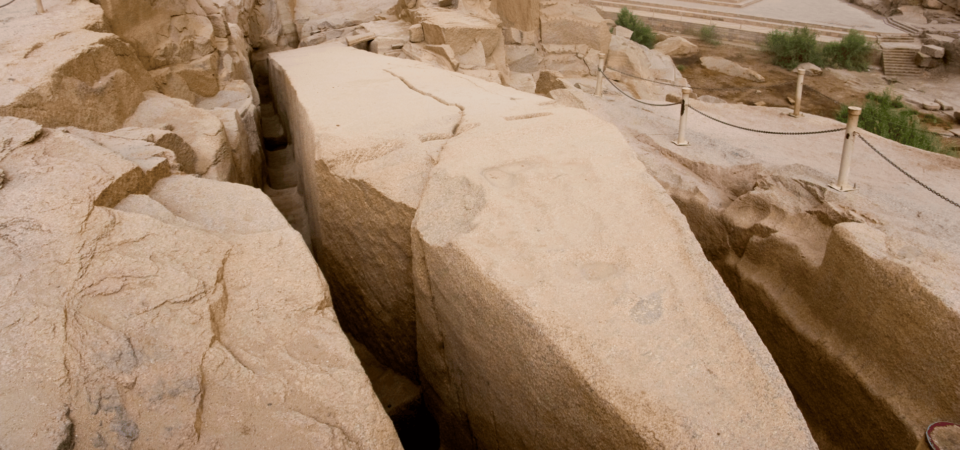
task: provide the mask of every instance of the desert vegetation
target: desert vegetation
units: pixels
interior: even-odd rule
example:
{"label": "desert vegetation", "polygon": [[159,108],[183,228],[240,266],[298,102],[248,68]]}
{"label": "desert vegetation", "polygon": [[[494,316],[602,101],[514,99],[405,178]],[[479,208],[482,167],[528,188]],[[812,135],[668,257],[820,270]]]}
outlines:
{"label": "desert vegetation", "polygon": [[872,46],[864,35],[856,30],[852,30],[839,42],[821,43],[817,41],[817,33],[809,28],[795,28],[789,32],[775,30],[768,34],[764,43],[765,50],[773,55],[773,63],[784,68],[791,69],[802,63],[807,62],[823,67],[832,67],[858,71],[867,71]]}

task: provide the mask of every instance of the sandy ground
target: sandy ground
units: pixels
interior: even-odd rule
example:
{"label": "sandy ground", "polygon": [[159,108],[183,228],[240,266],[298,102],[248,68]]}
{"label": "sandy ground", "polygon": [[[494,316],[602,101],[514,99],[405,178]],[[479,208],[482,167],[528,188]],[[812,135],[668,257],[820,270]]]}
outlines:
{"label": "sandy ground", "polygon": [[[692,37],[684,36],[701,48],[699,56],[675,60],[698,95],[712,95],[733,103],[753,104],[759,101],[765,102],[767,106],[791,107],[786,97],[795,97],[795,85],[768,88],[774,85],[795,82],[796,74],[772,64],[770,55],[757,48],[723,43],[713,47]],[[833,119],[840,107],[833,100],[846,104],[861,106],[867,92],[881,92],[889,87],[913,106],[939,98],[960,108],[960,71],[955,68],[941,68],[925,72],[918,77],[885,77],[880,67],[874,66],[867,72],[855,72],[827,68],[822,76],[805,76],[805,85],[811,87],[825,95],[806,90],[802,102],[802,111]],[[765,84],[731,77],[705,69],[699,63],[700,56],[716,56],[723,57],[756,71],[766,78]],[[928,130],[948,135],[948,130],[960,127],[950,113],[925,113]],[[950,146],[960,149],[960,138],[952,137],[944,140]],[[707,91],[715,88],[737,88],[737,90],[719,91]],[[757,88],[747,90],[741,88]]]}

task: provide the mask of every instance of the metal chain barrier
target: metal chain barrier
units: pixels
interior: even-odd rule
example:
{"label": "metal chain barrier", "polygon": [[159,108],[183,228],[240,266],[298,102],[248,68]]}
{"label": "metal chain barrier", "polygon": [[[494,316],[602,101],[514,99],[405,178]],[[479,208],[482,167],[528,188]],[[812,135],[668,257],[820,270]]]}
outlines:
{"label": "metal chain barrier", "polygon": [[688,105],[689,108],[707,118],[725,125],[747,131],[765,134],[780,135],[808,135],[823,134],[843,131],[843,128],[806,132],[788,132],[770,131],[753,129],[732,124],[721,120],[711,116],[693,107]]}
{"label": "metal chain barrier", "polygon": [[631,96],[622,90],[611,80],[607,76],[603,70],[599,70],[599,72],[615,89],[628,98],[632,100],[648,106],[652,106],[656,107],[663,106],[671,106],[680,105],[682,102],[663,104],[657,104],[645,102],[641,100],[635,98]]}
{"label": "metal chain barrier", "polygon": [[5,7],[15,2],[17,0],[10,0],[10,1],[2,5],[0,5],[0,9],[1,8]]}
{"label": "metal chain barrier", "polygon": [[876,153],[880,156],[887,162],[903,174],[918,184],[925,189],[949,203],[955,207],[960,208],[960,204],[948,198],[942,194],[928,186],[896,164],[864,138],[862,134],[857,133],[857,136]]}

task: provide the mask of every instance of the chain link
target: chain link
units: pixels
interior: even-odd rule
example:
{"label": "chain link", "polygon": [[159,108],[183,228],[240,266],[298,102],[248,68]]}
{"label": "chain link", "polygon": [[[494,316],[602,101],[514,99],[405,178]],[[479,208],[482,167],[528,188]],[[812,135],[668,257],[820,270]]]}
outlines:
{"label": "chain link", "polygon": [[960,204],[948,198],[942,194],[928,186],[896,164],[864,138],[862,134],[857,133],[857,136],[876,153],[880,156],[887,162],[903,174],[918,184],[925,189],[949,203],[955,207],[960,208]]}
{"label": "chain link", "polygon": [[631,96],[622,90],[611,80],[607,76],[603,70],[599,71],[608,82],[617,90],[622,94],[628,98],[632,100],[648,106],[652,106],[656,107],[663,106],[673,106],[681,104],[680,102],[675,103],[663,104],[655,104],[642,101]]}
{"label": "chain link", "polygon": [[10,0],[10,1],[2,5],[0,5],[0,9],[1,8],[8,6],[16,1],[17,0]]}
{"label": "chain link", "polygon": [[711,116],[689,105],[689,108],[707,118],[728,126],[748,131],[765,134],[780,135],[810,135],[831,133],[846,130],[844,128],[806,132],[788,132],[770,131],[753,129],[740,126],[726,122]]}

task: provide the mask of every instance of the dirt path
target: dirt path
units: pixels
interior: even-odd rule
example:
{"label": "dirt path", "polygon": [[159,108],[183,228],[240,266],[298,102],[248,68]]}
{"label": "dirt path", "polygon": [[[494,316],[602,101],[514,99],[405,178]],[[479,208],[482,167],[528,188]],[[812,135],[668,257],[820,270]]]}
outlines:
{"label": "dirt path", "polygon": [[[773,107],[792,107],[786,97],[795,97],[796,74],[772,64],[770,55],[760,49],[725,43],[713,47],[697,39],[684,36],[700,47],[700,54],[694,57],[674,60],[698,95],[711,95],[732,103],[754,104],[759,101]],[[822,76],[806,76],[804,84],[823,94],[818,94],[809,89],[805,90],[802,105],[802,111],[834,119],[841,106],[835,102],[860,106],[868,92],[880,92],[889,87],[905,99],[917,102],[930,101],[938,94],[960,106],[960,74],[949,74],[944,70],[928,72],[919,77],[898,80],[891,84],[877,66],[866,72],[854,72],[842,70],[825,69]],[[756,71],[767,79],[764,84],[727,76],[703,68],[699,63],[700,56],[716,56],[725,58]],[[922,113],[924,123],[930,131],[942,133],[959,125],[944,113],[930,114]],[[960,137],[944,138],[945,143],[955,149],[960,148]],[[731,90],[709,91],[722,88]]]}

